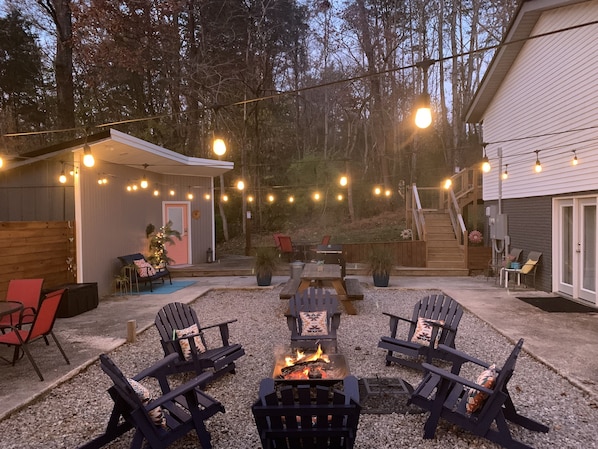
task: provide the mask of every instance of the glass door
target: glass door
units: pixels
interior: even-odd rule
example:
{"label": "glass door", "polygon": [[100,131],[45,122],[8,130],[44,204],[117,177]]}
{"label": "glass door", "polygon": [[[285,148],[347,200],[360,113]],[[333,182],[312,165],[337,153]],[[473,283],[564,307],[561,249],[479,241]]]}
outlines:
{"label": "glass door", "polygon": [[596,299],[596,199],[584,199],[580,201],[580,223],[581,227],[579,247],[580,251],[579,255],[580,265],[578,272],[580,277],[579,282],[579,298],[587,300],[595,303]]}
{"label": "glass door", "polygon": [[574,232],[573,219],[574,213],[573,200],[564,200],[559,203],[559,225],[560,229],[558,246],[559,254],[557,258],[560,262],[558,267],[559,271],[559,285],[558,290],[571,296],[575,295],[573,286],[574,280],[574,240],[576,237]]}

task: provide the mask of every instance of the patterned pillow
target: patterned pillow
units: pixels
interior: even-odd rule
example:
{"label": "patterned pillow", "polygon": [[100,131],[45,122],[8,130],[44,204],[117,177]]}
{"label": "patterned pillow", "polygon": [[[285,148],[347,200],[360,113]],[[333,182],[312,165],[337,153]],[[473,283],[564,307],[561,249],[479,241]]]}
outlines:
{"label": "patterned pillow", "polygon": [[[185,337],[199,333],[198,326],[194,324],[186,328],[179,330],[175,330],[176,339],[183,338],[179,341],[185,360],[190,360],[192,356],[190,343],[188,339],[184,339],[183,337]],[[200,336],[195,336],[193,339],[196,347],[199,353],[202,353],[206,351],[206,349],[202,341]]]}
{"label": "patterned pillow", "polygon": [[156,272],[153,266],[152,266],[146,261],[142,259],[137,259],[139,260],[134,260],[134,262],[137,268],[137,271],[140,277],[150,277],[156,274]]}
{"label": "patterned pillow", "polygon": [[[138,382],[133,379],[127,379],[127,380],[141,401],[144,406],[152,401],[152,397],[148,389],[144,386]],[[152,408],[148,413],[154,425],[165,428],[167,422],[161,407]]]}
{"label": "patterned pillow", "polygon": [[327,319],[327,311],[316,311],[314,312],[300,312],[300,318],[302,327],[301,336],[328,336]]}
{"label": "patterned pillow", "polygon": [[[470,414],[476,411],[481,407],[488,396],[487,394],[478,390],[469,387],[469,392],[467,397],[466,412]],[[497,376],[495,363],[481,373],[478,377],[476,381],[477,384],[490,389],[494,388]]]}
{"label": "patterned pillow", "polygon": [[[417,323],[416,329],[414,334],[412,338],[411,337],[411,342],[417,343],[423,346],[430,346],[430,342],[434,326],[429,323],[436,323],[444,325],[444,320],[436,320],[419,317]],[[435,338],[434,347],[435,349],[437,347],[439,342],[442,330],[439,328]]]}

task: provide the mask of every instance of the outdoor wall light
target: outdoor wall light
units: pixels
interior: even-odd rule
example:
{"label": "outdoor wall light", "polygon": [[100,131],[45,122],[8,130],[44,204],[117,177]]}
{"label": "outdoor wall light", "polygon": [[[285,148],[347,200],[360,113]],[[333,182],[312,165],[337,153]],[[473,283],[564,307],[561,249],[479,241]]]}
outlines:
{"label": "outdoor wall light", "polygon": [[83,160],[83,164],[87,167],[93,167],[95,163],[95,160],[91,152],[91,150],[90,146],[86,143],[83,149],[84,153]]}

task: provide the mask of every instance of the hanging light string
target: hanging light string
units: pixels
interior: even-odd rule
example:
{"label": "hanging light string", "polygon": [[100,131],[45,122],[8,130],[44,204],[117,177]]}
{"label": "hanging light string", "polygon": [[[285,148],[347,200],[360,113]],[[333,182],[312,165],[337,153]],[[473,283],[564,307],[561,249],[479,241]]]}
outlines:
{"label": "hanging light string", "polygon": [[[142,117],[117,121],[95,125],[94,128],[103,128],[123,124],[135,123],[145,121],[155,120],[163,118],[180,116],[186,114],[193,114],[210,109],[214,110],[234,106],[241,106],[266,100],[270,100],[290,95],[293,96],[298,94],[304,92],[340,84],[344,84],[396,72],[407,70],[412,70],[418,68],[421,62],[415,63],[371,73],[366,73],[359,75],[291,90],[278,92],[274,94],[225,104],[217,104],[205,106],[201,108]],[[591,26],[598,25],[598,19],[580,24],[574,25],[543,33],[518,39],[511,40],[473,50],[471,50],[436,59],[426,58],[431,64],[453,60],[456,58],[460,58],[499,49],[511,45],[520,44],[529,41]],[[82,127],[64,129],[17,133],[9,133],[3,135],[6,137],[11,137],[64,132],[76,130],[80,130]]]}

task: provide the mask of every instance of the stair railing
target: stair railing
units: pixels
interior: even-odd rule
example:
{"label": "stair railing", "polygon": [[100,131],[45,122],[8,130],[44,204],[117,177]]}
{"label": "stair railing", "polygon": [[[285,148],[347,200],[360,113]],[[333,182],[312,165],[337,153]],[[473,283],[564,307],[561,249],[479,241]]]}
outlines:
{"label": "stair railing", "polygon": [[465,266],[468,267],[468,232],[462,216],[462,212],[453,189],[449,188],[447,191],[445,207],[449,214],[450,219],[455,236],[459,245],[463,250]]}
{"label": "stair railing", "polygon": [[419,195],[418,190],[414,183],[411,190],[411,206],[413,217],[414,224],[416,229],[419,240],[426,241],[426,231],[424,213]]}

